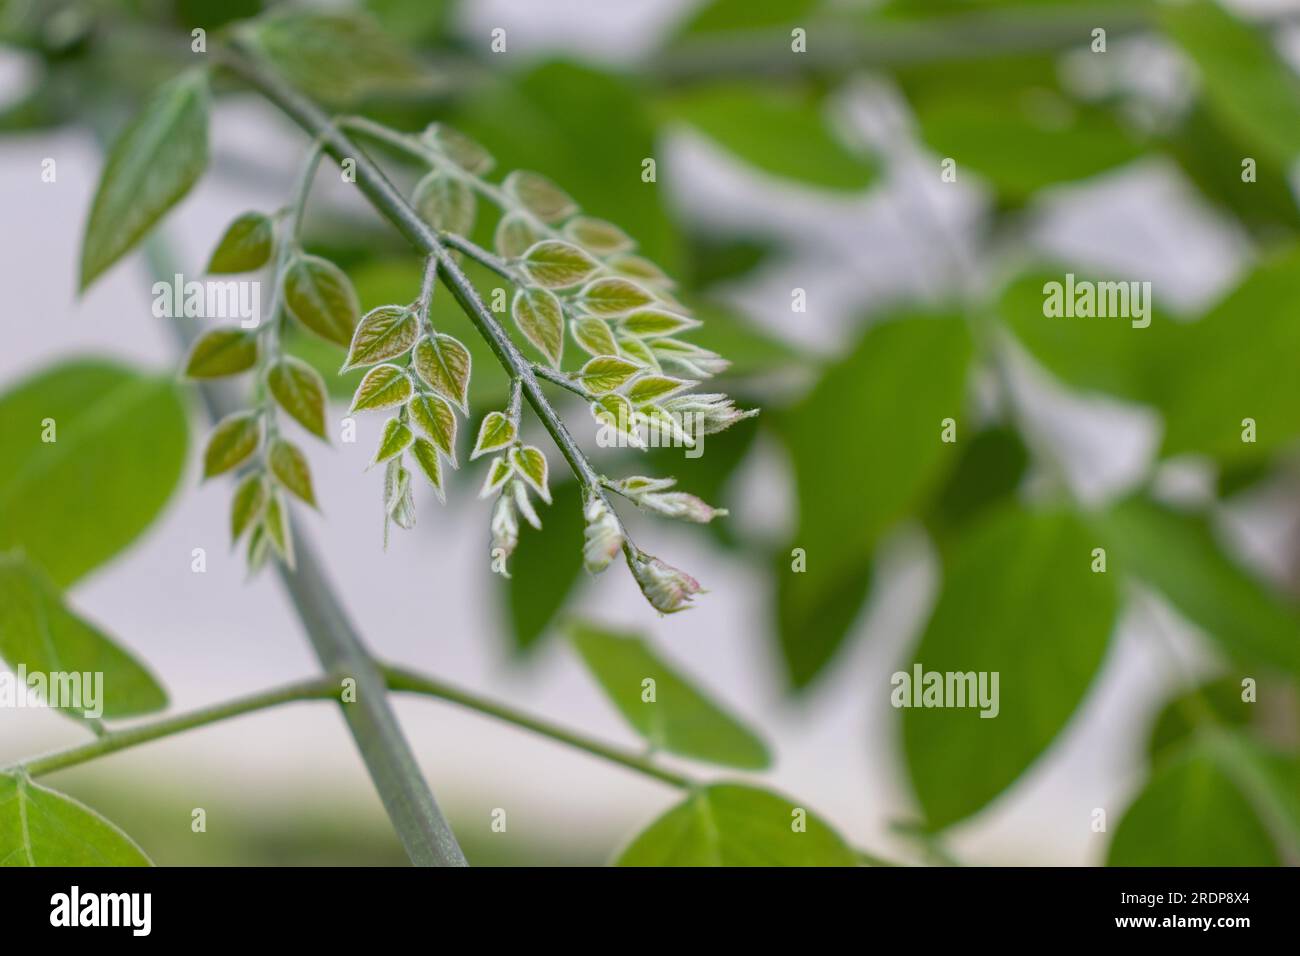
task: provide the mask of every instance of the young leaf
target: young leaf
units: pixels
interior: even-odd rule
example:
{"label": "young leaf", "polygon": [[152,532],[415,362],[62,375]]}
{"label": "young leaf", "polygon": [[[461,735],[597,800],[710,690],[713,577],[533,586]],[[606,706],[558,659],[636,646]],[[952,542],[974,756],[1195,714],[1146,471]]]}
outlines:
{"label": "young leaf", "polygon": [[249,474],[238,486],[232,498],[231,517],[230,525],[232,542],[238,541],[245,531],[260,519],[267,500],[267,494],[265,482],[260,474]]}
{"label": "young leaf", "polygon": [[416,437],[412,445],[412,456],[422,472],[433,486],[440,501],[445,503],[445,493],[438,450],[431,442],[421,437]]}
{"label": "young leaf", "polygon": [[163,215],[182,199],[205,170],[208,158],[207,130],[209,91],[206,71],[196,69],[183,73],[162,86],[112,145],[94,197],[81,252],[80,287],[83,292],[94,280],[139,242]]}
{"label": "young leaf", "polygon": [[468,388],[471,375],[471,355],[463,344],[450,335],[438,333],[421,338],[415,347],[413,358],[415,370],[428,386],[467,413]]}
{"label": "young leaf", "polygon": [[270,218],[258,212],[248,212],[235,219],[222,236],[208,264],[207,271],[213,274],[235,274],[253,271],[261,268],[270,260],[274,245],[274,227]]}
{"label": "young leaf", "polygon": [[[168,696],[148,670],[110,638],[69,609],[47,575],[19,552],[0,553],[0,657],[12,668],[24,667],[29,673],[71,674],[99,673],[103,675],[101,700],[92,701],[87,694],[88,685],[82,685],[82,701],[59,701],[61,711],[77,719],[86,716],[117,718],[146,714],[166,707]],[[84,714],[102,708],[102,714]]]}
{"label": "young leaf", "polygon": [[373,464],[379,464],[394,458],[406,450],[412,443],[415,436],[410,427],[395,417],[387,420],[384,426],[379,446]]}
{"label": "young leaf", "polygon": [[427,174],[417,183],[412,198],[412,203],[421,217],[435,230],[466,236],[472,231],[476,214],[476,200],[472,188],[459,177],[443,171],[435,170]]}
{"label": "young leaf", "polygon": [[512,449],[509,453],[510,462],[515,471],[549,504],[551,497],[547,482],[548,474],[548,464],[544,452],[533,446],[525,446]]}
{"label": "young leaf", "polygon": [[271,445],[268,457],[270,470],[277,480],[288,490],[304,502],[314,507],[316,503],[309,466],[301,450],[285,439],[276,439]]}
{"label": "young leaf", "polygon": [[583,350],[594,356],[617,356],[619,349],[606,321],[593,315],[575,319],[571,324],[572,333],[575,340]]}
{"label": "young leaf", "polygon": [[638,430],[638,420],[635,410],[626,397],[617,393],[611,392],[598,397],[590,406],[591,413],[598,423],[613,428],[626,437],[627,442],[633,447],[646,448],[645,443]]}
{"label": "young leaf", "polygon": [[625,394],[632,403],[639,406],[648,403],[665,399],[691,387],[694,383],[664,376],[646,375],[637,379],[626,389]]}
{"label": "young leaf", "polygon": [[271,542],[266,530],[266,516],[264,512],[263,519],[254,525],[250,534],[246,554],[246,562],[250,578],[254,575],[266,564],[271,552]]}
{"label": "young leaf", "polygon": [[494,232],[494,245],[499,255],[507,259],[514,259],[524,256],[526,252],[543,238],[542,234],[536,230],[526,216],[517,212],[511,212],[501,218]]}
{"label": "young leaf", "polygon": [[460,131],[439,123],[431,123],[421,135],[421,139],[447,157],[458,166],[476,176],[482,176],[490,172],[494,165],[493,157],[477,142]]}
{"label": "young leaf", "polygon": [[389,364],[373,367],[361,381],[353,398],[351,411],[383,409],[404,403],[412,396],[413,388],[410,378],[402,368]]}
{"label": "young leaf", "polygon": [[283,281],[284,305],[289,314],[305,327],[323,338],[346,348],[350,346],[360,313],[360,307],[353,286],[342,270],[328,260],[312,255],[300,255],[287,267]]}
{"label": "young leaf", "polygon": [[[18,546],[63,588],[123,550],[157,517],[181,479],[188,443],[188,415],[178,387],[171,376],[147,376],[116,364],[84,360],[58,364],[18,382],[0,398],[0,551]],[[96,480],[89,480],[89,464],[95,467]]]}
{"label": "young leaf", "polygon": [[[1090,564],[1097,537],[1069,511],[1028,511],[1012,503],[973,523],[945,556],[942,590],[913,659],[902,671],[911,681],[894,685],[893,698],[903,698],[903,747],[915,792],[931,828],[943,828],[974,813],[1013,783],[1048,748],[1078,708],[1099,669],[1116,622],[1118,591],[1114,574],[1094,572]],[[972,674],[975,681],[985,680],[983,699],[977,683],[963,682],[966,706],[917,707],[927,674]],[[997,674],[999,691],[992,692],[993,674]]]}
{"label": "young leaf", "polygon": [[599,256],[605,256],[630,250],[635,244],[626,233],[616,225],[607,221],[584,216],[574,218],[564,226],[563,232],[566,237]]}
{"label": "young leaf", "polygon": [[547,178],[535,172],[518,170],[509,174],[503,182],[503,189],[543,222],[553,223],[564,219],[577,210],[577,206],[567,194]]}
{"label": "young leaf", "polygon": [[293,568],[295,564],[292,531],[290,526],[288,504],[282,493],[277,489],[273,489],[270,495],[262,522],[260,526],[264,530],[267,541],[288,567]]}
{"label": "young leaf", "polygon": [[534,244],[524,252],[521,261],[524,272],[536,283],[544,288],[555,289],[567,288],[583,282],[599,269],[599,263],[580,247],[564,241],[548,239]]}
{"label": "young leaf", "polygon": [[254,412],[239,412],[227,416],[218,423],[210,434],[204,455],[204,477],[209,478],[236,468],[252,456],[260,443],[261,433],[260,417]]}
{"label": "young leaf", "polygon": [[670,336],[679,332],[699,327],[701,323],[697,320],[660,309],[642,309],[625,316],[619,320],[620,330],[634,336],[652,338]]}
{"label": "young leaf", "polygon": [[291,356],[284,356],[272,365],[267,374],[268,389],[278,404],[282,408],[312,434],[326,440],[324,417],[325,413],[326,387],[319,373],[304,361]]}
{"label": "young leaf", "polygon": [[562,306],[558,298],[548,290],[539,288],[528,288],[517,291],[512,304],[512,314],[519,330],[550,362],[552,366],[558,368],[562,359],[564,340],[564,323]]}
{"label": "young leaf", "polygon": [[856,866],[858,859],[840,835],[820,817],[805,811],[805,829],[799,833],[791,824],[807,805],[763,789],[737,784],[714,784],[696,791],[656,820],[619,854],[616,863],[620,866]]}
{"label": "young leaf", "polygon": [[662,369],[656,357],[646,344],[639,339],[632,336],[621,335],[618,340],[618,349],[621,354],[643,368],[650,369],[657,372]]}
{"label": "young leaf", "polygon": [[641,286],[627,279],[619,277],[608,277],[594,280],[582,289],[578,295],[578,301],[591,312],[598,315],[617,315],[631,312],[649,305],[654,302],[654,296]]}
{"label": "young leaf", "polygon": [[255,334],[239,329],[216,329],[208,332],[198,339],[191,349],[186,362],[184,374],[187,378],[200,379],[213,378],[236,374],[248,370],[256,364],[258,353],[258,339]]}
{"label": "young leaf", "polygon": [[619,255],[609,261],[609,265],[614,271],[623,276],[657,288],[674,286],[671,278],[655,263],[639,255]]}
{"label": "young leaf", "polygon": [[618,388],[640,373],[641,369],[632,362],[609,355],[595,357],[586,362],[578,374],[579,381],[587,388],[598,395],[612,391]]}
{"label": "young leaf", "polygon": [[418,394],[407,403],[411,421],[450,461],[453,467],[457,467],[457,458],[455,448],[457,429],[457,421],[451,405],[439,396],[427,394]]}
{"label": "young leaf", "polygon": [[506,415],[494,410],[484,417],[481,423],[474,449],[471,454],[471,460],[475,460],[482,455],[506,447],[516,439],[516,430],[514,425]]}
{"label": "young leaf", "polygon": [[107,866],[119,867],[152,865],[147,856],[127,835],[94,811],[69,797],[40,785],[19,773],[0,773],[0,866],[45,866],[68,867]]}
{"label": "young leaf", "polygon": [[[575,623],[569,627],[570,637],[589,670],[615,706],[651,748],[724,766],[756,770],[770,766],[771,758],[766,746],[757,735],[658,657],[644,639],[635,636],[616,634],[589,624]],[[653,700],[646,699],[647,681],[653,681]]]}
{"label": "young leaf", "polygon": [[511,467],[503,456],[498,456],[491,461],[486,475],[484,484],[480,491],[479,498],[486,498],[500,489],[512,473]]}
{"label": "young leaf", "polygon": [[373,365],[403,355],[415,344],[419,331],[419,320],[415,312],[406,307],[390,305],[374,308],[362,318],[353,335],[348,356],[341,371],[345,372],[358,366]]}

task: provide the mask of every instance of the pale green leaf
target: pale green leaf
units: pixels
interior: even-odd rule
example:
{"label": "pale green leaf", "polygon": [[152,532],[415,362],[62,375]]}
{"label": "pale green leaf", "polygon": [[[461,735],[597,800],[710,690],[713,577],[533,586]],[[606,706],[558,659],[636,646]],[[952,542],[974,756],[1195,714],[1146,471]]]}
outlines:
{"label": "pale green leaf", "polygon": [[629,361],[609,355],[596,356],[584,364],[577,377],[582,384],[595,394],[603,394],[618,388],[641,372],[640,367]]}
{"label": "pale green leaf", "polygon": [[645,375],[632,382],[624,393],[633,404],[638,406],[670,397],[690,388],[694,383],[665,376],[653,375]]}
{"label": "pale green leaf", "polygon": [[622,277],[607,277],[594,280],[585,286],[577,296],[577,300],[591,313],[599,315],[617,315],[624,314],[651,304],[654,300],[654,296],[644,288],[636,283]]}
{"label": "pale green leaf", "polygon": [[439,333],[421,338],[415,347],[413,358],[414,367],[421,378],[430,388],[459,407],[463,412],[467,412],[468,389],[471,376],[471,354],[460,341],[449,335]]}
{"label": "pale green leaf", "polygon": [[564,225],[563,232],[566,237],[598,256],[602,257],[630,250],[636,245],[623,230],[613,223],[591,217],[580,216],[574,218]]}
{"label": "pale green leaf", "polygon": [[412,396],[413,388],[410,378],[402,368],[389,364],[373,367],[361,381],[353,398],[351,411],[383,409],[404,403]]}
{"label": "pale green leaf", "polygon": [[63,588],[131,544],[158,515],[180,480],[188,442],[188,420],[177,386],[167,377],[149,377],[118,365],[95,361],[77,361],[54,366],[20,382],[0,398],[0,551],[19,546]]}
{"label": "pale green leaf", "polygon": [[441,467],[436,446],[425,438],[416,437],[411,447],[412,455],[420,470],[433,486],[440,501],[445,502],[445,492]]}
{"label": "pale green leaf", "polygon": [[571,330],[575,340],[583,350],[594,356],[615,356],[620,351],[606,320],[592,316],[575,319],[571,324]]}
{"label": "pale green leaf", "polygon": [[699,327],[701,323],[694,319],[661,309],[642,309],[619,319],[619,327],[621,331],[640,337],[655,338],[673,335],[677,333]]}
{"label": "pale green leaf", "polygon": [[[739,784],[717,784],[698,789],[654,822],[617,856],[619,866],[856,866],[858,859],[840,835],[827,823],[798,802],[766,790]],[[801,833],[794,825],[802,813],[806,815],[806,827]]]}
{"label": "pale green leaf", "polygon": [[532,281],[545,288],[556,289],[571,287],[584,281],[597,271],[599,264],[586,252],[576,245],[559,240],[547,239],[530,246],[522,255],[521,264],[524,271]]}
{"label": "pale green leaf", "polygon": [[348,356],[341,371],[347,371],[355,367],[380,363],[405,354],[414,345],[419,333],[419,320],[415,312],[404,306],[388,305],[375,308],[362,317],[353,335]]}
{"label": "pale green leaf", "polygon": [[385,462],[403,453],[412,443],[415,437],[410,427],[397,418],[390,418],[385,423],[376,455],[372,464],[377,464]]}
{"label": "pale green leaf", "polygon": [[204,454],[204,477],[209,478],[230,471],[247,461],[256,451],[260,443],[262,430],[260,417],[255,412],[238,412],[227,416],[220,421],[210,433]]}
{"label": "pale green leaf", "polygon": [[494,411],[483,417],[471,457],[472,461],[482,455],[506,447],[516,439],[516,428],[507,416],[500,412]]}
{"label": "pale green leaf", "polygon": [[457,421],[451,405],[439,396],[421,393],[411,399],[408,405],[411,421],[451,462],[455,468],[457,461],[455,446],[457,431]]}
{"label": "pale green leaf", "polygon": [[494,245],[499,255],[507,259],[514,259],[524,256],[526,252],[544,237],[534,226],[528,217],[518,212],[511,212],[501,218],[494,232]]}
{"label": "pale green leaf", "polygon": [[290,525],[288,503],[283,494],[277,489],[272,489],[260,527],[264,530],[266,539],[285,564],[291,568],[295,565],[292,532]]}
{"label": "pale green leaf", "polygon": [[237,541],[249,527],[260,520],[267,498],[266,486],[263,477],[255,473],[247,476],[237,487],[232,500],[230,527],[232,542]]}
{"label": "pale green leaf", "polygon": [[550,291],[540,288],[527,288],[517,291],[512,303],[512,316],[521,333],[546,357],[553,367],[559,367],[563,353],[564,339],[564,323],[563,310],[559,299]]}
{"label": "pale green leaf", "polygon": [[494,165],[494,160],[484,147],[465,134],[444,124],[432,122],[421,135],[422,141],[438,151],[467,172],[480,177],[490,172]]}
{"label": "pale green leaf", "polygon": [[62,794],[39,785],[18,773],[0,773],[0,867],[19,866],[85,867],[90,866],[151,866],[150,860],[128,836],[93,810]]}
{"label": "pale green leaf", "polygon": [[138,243],[177,202],[184,197],[202,174],[208,161],[208,83],[206,71],[196,69],[182,74],[160,87],[111,148],[94,198],[81,250],[80,289],[85,290],[95,279]]}
{"label": "pale green leaf", "polygon": [[467,236],[472,231],[476,215],[476,200],[473,190],[463,179],[450,173],[434,170],[427,174],[417,183],[411,200],[422,219],[437,231]]}
{"label": "pale green leaf", "polygon": [[577,206],[569,196],[552,181],[538,173],[522,170],[516,170],[508,175],[502,184],[505,192],[514,198],[530,212],[546,223],[553,223],[562,220],[577,210]]}
{"label": "pale green leaf", "polygon": [[277,438],[270,446],[268,461],[271,472],[281,485],[301,500],[315,507],[316,503],[309,465],[301,450],[285,439]]}
{"label": "pale green leaf", "polygon": [[549,504],[551,499],[548,483],[548,464],[544,453],[533,445],[510,449],[509,455],[510,464],[519,475]]}

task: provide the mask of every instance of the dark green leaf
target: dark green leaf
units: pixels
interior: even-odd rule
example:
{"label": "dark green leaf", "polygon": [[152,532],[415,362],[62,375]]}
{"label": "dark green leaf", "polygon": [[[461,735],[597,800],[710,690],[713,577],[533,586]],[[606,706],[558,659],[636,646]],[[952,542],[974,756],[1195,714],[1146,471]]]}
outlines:
{"label": "dark green leaf", "polygon": [[254,367],[258,356],[258,340],[256,335],[239,329],[216,329],[205,334],[196,341],[190,352],[185,365],[185,375],[190,378],[199,379],[220,377],[239,373]]}
{"label": "dark green leaf", "polygon": [[233,470],[252,457],[259,445],[262,432],[260,417],[255,412],[238,412],[227,416],[219,422],[210,433],[204,454],[204,477],[208,478]]}
{"label": "dark green leaf", "polygon": [[547,514],[547,524],[544,532],[526,535],[511,558],[511,577],[502,581],[509,626],[515,650],[528,651],[547,635],[558,614],[576,590],[581,579],[583,536],[582,500],[576,482],[568,481],[554,487],[554,505]]}
{"label": "dark green leaf", "polygon": [[[570,626],[572,641],[588,667],[614,705],[652,748],[707,762],[746,769],[763,769],[772,761],[763,740],[658,657],[640,636],[617,634],[589,624],[577,623]],[[648,689],[646,681],[653,681],[653,687]]]}
{"label": "dark green leaf", "polygon": [[1093,573],[1091,566],[1096,539],[1075,515],[1066,511],[1027,511],[1009,504],[975,523],[954,544],[944,563],[941,593],[917,650],[903,668],[908,683],[892,680],[891,700],[896,706],[921,696],[913,668],[919,666],[924,673],[986,675],[986,690],[992,691],[992,674],[998,674],[998,688],[988,708],[967,701],[966,706],[906,707],[902,714],[904,751],[914,789],[929,825],[937,830],[973,814],[1016,781],[1053,742],[1079,706],[1102,662],[1116,618],[1118,599],[1114,573]]}
{"label": "dark green leaf", "polygon": [[356,293],[347,277],[336,265],[318,256],[304,255],[295,259],[286,270],[283,280],[284,305],[289,314],[308,329],[325,339],[349,348],[361,313]]}
{"label": "dark green leaf", "polygon": [[284,356],[269,369],[267,376],[268,388],[278,404],[307,430],[322,439],[326,438],[324,420],[326,395],[324,382],[320,374],[305,362],[291,356]]}
{"label": "dark green leaf", "polygon": [[249,212],[238,217],[226,230],[213,253],[207,268],[208,273],[221,274],[243,273],[261,268],[269,261],[273,251],[274,229],[271,219],[258,212]]}

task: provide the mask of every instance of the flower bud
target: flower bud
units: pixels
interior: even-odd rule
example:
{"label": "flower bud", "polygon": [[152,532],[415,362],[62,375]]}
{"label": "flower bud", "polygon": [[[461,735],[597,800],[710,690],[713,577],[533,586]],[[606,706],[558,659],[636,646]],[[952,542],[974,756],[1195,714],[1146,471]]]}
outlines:
{"label": "flower bud", "polygon": [[504,576],[510,577],[505,563],[518,544],[519,526],[512,499],[509,495],[503,494],[495,502],[490,521],[492,568]]}
{"label": "flower bud", "polygon": [[636,501],[647,509],[671,518],[677,518],[698,523],[708,523],[716,517],[728,515],[727,510],[714,508],[695,495],[683,492],[644,493]]}
{"label": "flower bud", "polygon": [[629,562],[629,567],[646,598],[654,608],[664,614],[673,613],[687,608],[694,595],[703,591],[697,581],[689,575],[644,552],[638,552]]}
{"label": "flower bud", "polygon": [[602,498],[598,496],[591,496],[586,504],[584,514],[586,521],[583,553],[585,569],[594,575],[604,570],[621,548],[623,541],[622,531],[619,521]]}

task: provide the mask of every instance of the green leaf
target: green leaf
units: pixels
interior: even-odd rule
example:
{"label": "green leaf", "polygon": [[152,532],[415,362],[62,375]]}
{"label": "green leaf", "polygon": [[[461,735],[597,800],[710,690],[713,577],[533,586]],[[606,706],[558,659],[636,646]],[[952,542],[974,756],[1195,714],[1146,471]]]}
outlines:
{"label": "green leaf", "polygon": [[39,785],[22,775],[13,773],[0,773],[0,866],[150,866],[151,862],[141,849],[124,833],[94,811],[67,796]]}
{"label": "green leaf", "polygon": [[679,28],[679,36],[712,34],[728,32],[747,33],[765,28],[772,29],[785,26],[794,26],[810,17],[816,10],[821,0],[710,0],[691,9],[691,14]]}
{"label": "green leaf", "polygon": [[481,144],[459,131],[440,123],[431,123],[421,135],[421,140],[427,145],[431,146],[458,166],[473,175],[481,177],[490,172],[495,164],[494,159]]}
{"label": "green leaf", "polygon": [[463,179],[445,172],[434,170],[425,175],[417,184],[412,196],[412,203],[422,219],[437,231],[467,236],[472,232],[476,215],[476,200],[473,190]]}
{"label": "green leaf", "polygon": [[694,319],[660,309],[641,309],[619,319],[619,327],[621,331],[631,335],[652,338],[667,336],[699,327],[701,323]]}
{"label": "green leaf", "polygon": [[[1148,741],[1147,750],[1153,766],[1172,756],[1180,755],[1202,727],[1208,725],[1228,729],[1246,731],[1255,721],[1267,719],[1260,712],[1257,700],[1244,701],[1242,683],[1235,675],[1210,681],[1179,694],[1166,704],[1157,718]],[[1273,692],[1287,693],[1279,682],[1261,680],[1255,691],[1265,699],[1269,699]]]}
{"label": "green leaf", "polygon": [[267,384],[272,395],[282,408],[312,434],[326,440],[324,417],[325,413],[326,391],[324,381],[318,372],[305,362],[291,356],[285,356],[272,365],[267,374]]}
{"label": "green leaf", "polygon": [[1216,2],[1200,1],[1160,7],[1160,20],[1170,38],[1194,61],[1201,74],[1201,92],[1212,114],[1246,143],[1265,151],[1271,159],[1289,167],[1300,155],[1300,80],[1277,52],[1274,39],[1235,16]]}
{"label": "green leaf", "polygon": [[489,147],[503,169],[532,168],[566,187],[587,214],[616,223],[635,239],[646,256],[674,270],[681,256],[676,230],[664,190],[641,181],[643,159],[659,155],[655,142],[655,126],[643,91],[631,77],[590,66],[554,61],[510,76],[496,70],[495,82],[484,83],[460,105],[455,124]]}
{"label": "green leaf", "polygon": [[[1293,319],[1300,307],[1300,248],[1292,247],[1261,262],[1243,281],[1200,320],[1182,329],[1154,358],[1158,359],[1153,400],[1165,417],[1166,428],[1161,455],[1207,454],[1226,466],[1268,459],[1300,436],[1300,389],[1291,358],[1300,348],[1300,324]],[[1243,420],[1249,417],[1256,422],[1256,441],[1243,441]]]}
{"label": "green leaf", "polygon": [[571,197],[545,176],[526,170],[516,170],[508,175],[502,185],[503,190],[518,201],[531,213],[546,223],[558,222],[569,216],[578,209]]}
{"label": "green leaf", "polygon": [[413,356],[413,364],[421,379],[432,389],[455,404],[464,412],[468,412],[468,391],[471,374],[471,354],[461,342],[447,334],[438,333],[421,338],[416,344]]}
{"label": "green leaf", "polygon": [[669,397],[693,386],[695,383],[665,376],[645,375],[635,380],[626,390],[626,396],[635,405],[641,405]]}
{"label": "green leaf", "polygon": [[494,410],[483,418],[470,460],[474,460],[484,454],[509,446],[516,439],[516,430],[514,425],[506,415]]}
{"label": "green leaf", "polygon": [[347,371],[358,366],[372,365],[401,356],[411,349],[419,335],[419,319],[415,312],[408,308],[389,304],[373,309],[362,318],[353,335],[348,356],[342,370]]}
{"label": "green leaf", "polygon": [[283,281],[284,306],[290,315],[305,327],[328,341],[347,347],[351,344],[360,313],[360,308],[356,293],[346,275],[336,265],[318,256],[300,255],[286,269]]}
{"label": "green leaf", "polygon": [[[953,545],[944,562],[942,591],[918,647],[903,671],[908,681],[892,680],[891,702],[902,709],[903,746],[914,790],[930,827],[939,830],[980,810],[1015,781],[1050,746],[1080,704],[1102,662],[1117,615],[1118,597],[1114,574],[1091,571],[1095,535],[1070,511],[1028,511],[1008,504],[975,523]],[[918,666],[923,673],[987,675],[985,688],[994,702],[987,709],[980,705],[929,707],[915,705],[929,679],[914,677]],[[998,691],[992,692],[993,673],[998,674]]]}
{"label": "green leaf", "polygon": [[1226,555],[1214,532],[1203,517],[1179,513],[1142,498],[1132,498],[1119,503],[1095,519],[1098,535],[1109,550],[1109,573],[1126,574],[1154,588],[1237,661],[1250,665],[1264,662],[1300,675],[1300,646],[1295,637],[1300,631],[1300,613]]}
{"label": "green leaf", "polygon": [[63,588],[125,548],[154,520],[179,482],[188,444],[188,420],[177,386],[168,378],[147,376],[118,365],[93,360],[63,363],[31,376],[0,397],[0,551],[20,545]]}
{"label": "green leaf", "polygon": [[94,199],[81,250],[80,288],[84,291],[94,280],[137,244],[176,203],[185,196],[206,168],[208,157],[207,125],[209,92],[206,71],[193,69],[178,76],[160,88],[111,147]]}
{"label": "green leaf", "polygon": [[647,306],[654,301],[653,295],[644,288],[636,283],[620,277],[607,277],[594,280],[584,287],[577,296],[577,301],[590,312],[597,315],[620,315]]}
{"label": "green leaf", "polygon": [[576,482],[566,481],[556,486],[545,532],[529,535],[511,557],[511,577],[501,579],[505,595],[504,603],[515,650],[525,651],[533,647],[545,635],[581,580],[584,520],[582,498]]}
{"label": "green leaf", "polygon": [[402,404],[410,398],[413,392],[411,380],[402,368],[388,364],[373,367],[361,381],[353,398],[351,411],[384,409]]}
{"label": "green leaf", "polygon": [[589,670],[624,717],[652,748],[715,764],[746,769],[763,769],[771,764],[770,754],[759,737],[659,658],[641,637],[614,633],[590,624],[576,623],[569,627],[571,638]]}
{"label": "green leaf", "polygon": [[520,331],[547,359],[553,367],[558,368],[562,358],[564,342],[564,323],[563,310],[559,299],[552,293],[542,288],[526,288],[517,291],[512,303],[512,314],[516,325]]}
{"label": "green leaf", "polygon": [[425,72],[411,55],[371,18],[347,12],[338,13],[307,10],[281,9],[246,24],[244,32],[295,86],[331,104],[346,105],[370,94],[410,92],[426,87],[428,81]]}
{"label": "green leaf", "polygon": [[[494,232],[494,246],[500,256],[507,259],[521,258],[537,243],[544,237],[534,226],[528,216],[518,212],[511,212],[501,217]],[[561,266],[556,275],[561,279],[565,274],[565,268]]]}
{"label": "green leaf", "polygon": [[521,264],[524,271],[532,281],[545,288],[558,289],[574,286],[589,278],[599,268],[599,264],[587,253],[576,245],[558,240],[543,240],[529,247],[522,255]]}
{"label": "green leaf", "polygon": [[566,223],[562,231],[566,237],[598,256],[606,256],[632,249],[636,243],[617,225],[603,220],[585,216],[578,216]]}
{"label": "green leaf", "polygon": [[[971,345],[965,321],[950,317],[910,317],[872,326],[845,359],[829,368],[806,399],[776,422],[794,463],[798,509],[797,531],[789,544],[776,558],[778,636],[792,686],[805,688],[820,672],[840,646],[867,592],[872,554],[879,539],[899,521],[919,511],[955,463],[958,447],[940,442],[943,418],[962,419]],[[807,570],[792,570],[800,548]]]}
{"label": "green leaf", "polygon": [[198,339],[191,349],[186,362],[184,374],[189,378],[198,379],[214,378],[236,374],[252,368],[256,363],[258,355],[258,339],[256,334],[237,329],[217,329],[208,332]]}
{"label": "green leaf", "polygon": [[[118,718],[141,715],[163,709],[167,704],[166,693],[149,671],[105,634],[75,614],[63,602],[62,596],[43,571],[19,552],[0,553],[0,656],[13,670],[23,666],[29,675],[43,674],[51,683],[60,675],[76,676],[81,688],[81,707],[60,707],[62,712],[79,719],[89,710],[102,709],[102,714],[92,713],[91,717]],[[96,689],[83,683],[85,675],[102,675],[102,684]]]}
{"label": "green leaf", "polygon": [[260,417],[255,412],[238,412],[227,416],[219,422],[210,433],[204,454],[204,479],[230,471],[247,461],[256,451],[260,442],[262,430]]}
{"label": "green leaf", "polygon": [[605,355],[595,357],[586,362],[578,374],[578,380],[593,393],[600,394],[610,392],[620,387],[641,371],[637,365],[624,359]]}
{"label": "green leaf", "polygon": [[821,99],[812,94],[779,87],[729,82],[692,88],[687,92],[673,95],[660,104],[665,117],[689,124],[726,150],[766,173],[827,189],[848,191],[866,189],[875,179],[874,163],[850,151],[832,131]]}
{"label": "green leaf", "polygon": [[396,418],[390,418],[385,423],[379,447],[372,465],[382,463],[399,455],[413,442],[415,436],[412,430],[404,423]]}
{"label": "green leaf", "polygon": [[[258,527],[264,531],[265,539],[290,569],[295,564],[292,534],[289,519],[288,504],[282,492],[274,488],[269,497],[262,523]],[[252,556],[255,538],[250,541],[250,565],[255,567],[256,563]]]}
{"label": "green leaf", "polygon": [[238,541],[245,531],[259,520],[266,505],[267,497],[266,485],[261,474],[254,473],[247,476],[238,486],[232,499],[231,518],[230,522],[232,543]]}
{"label": "green leaf", "polygon": [[613,356],[618,354],[619,349],[607,322],[603,319],[591,316],[575,319],[571,324],[571,329],[574,339],[585,351],[594,356]]}
{"label": "green leaf", "polygon": [[544,453],[533,445],[510,449],[509,460],[512,467],[538,494],[541,498],[549,504],[551,499],[548,483],[548,464]]}
{"label": "green leaf", "polygon": [[716,784],[699,789],[655,821],[618,855],[617,866],[855,866],[859,860],[839,834],[819,817],[807,811],[805,832],[797,832],[792,826],[803,806],[795,801],[766,790],[740,784]]}
{"label": "green leaf", "polygon": [[277,480],[289,491],[301,500],[314,507],[316,503],[309,465],[301,450],[287,440],[277,438],[271,445],[268,457],[270,470]]}
{"label": "green leaf", "polygon": [[448,458],[455,468],[457,463],[455,444],[457,432],[457,420],[450,404],[438,396],[427,394],[419,394],[410,400],[408,407],[412,423]]}
{"label": "green leaf", "polygon": [[1281,863],[1275,843],[1259,813],[1260,805],[1242,785],[1239,761],[1248,759],[1236,738],[1225,738],[1221,745],[1207,741],[1189,747],[1181,757],[1160,765],[1116,827],[1106,864],[1112,866],[1275,866]]}
{"label": "green leaf", "polygon": [[274,228],[271,218],[257,212],[247,212],[235,219],[222,236],[208,264],[207,271],[213,274],[235,274],[253,271],[261,268],[271,259],[274,243]]}
{"label": "green leaf", "polygon": [[942,546],[970,522],[997,505],[1010,500],[1020,486],[1027,472],[1029,461],[1028,451],[1019,435],[1014,429],[996,426],[982,430],[969,439],[959,433],[960,457],[940,492],[935,495],[925,516],[926,524]]}
{"label": "green leaf", "polygon": [[445,493],[441,468],[438,456],[438,450],[432,442],[420,437],[416,437],[411,446],[412,456],[421,471],[433,486],[438,496],[439,500],[445,502]]}

